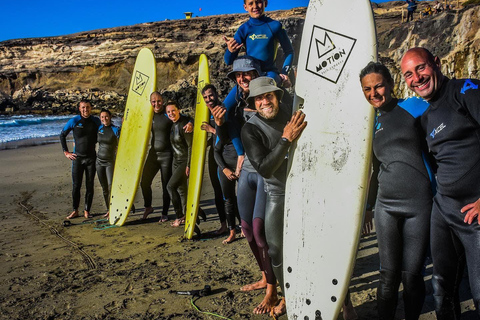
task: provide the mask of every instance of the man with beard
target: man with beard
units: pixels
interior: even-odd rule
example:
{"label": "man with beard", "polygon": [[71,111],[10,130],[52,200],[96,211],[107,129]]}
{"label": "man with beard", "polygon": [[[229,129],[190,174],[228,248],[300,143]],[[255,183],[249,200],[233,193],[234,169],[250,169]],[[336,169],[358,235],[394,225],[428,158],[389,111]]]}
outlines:
{"label": "man with beard", "polygon": [[[284,293],[283,270],[283,224],[287,162],[287,155],[292,142],[298,138],[306,126],[305,115],[301,111],[297,111],[291,117],[292,107],[280,103],[283,96],[283,90],[277,87],[275,81],[268,77],[260,77],[251,81],[248,100],[249,105],[254,105],[257,112],[244,126],[241,133],[242,141],[247,155],[252,165],[264,179],[265,189],[267,193],[265,215],[265,233],[274,272]],[[281,299],[280,303],[271,311],[275,317],[285,313],[285,300]]]}

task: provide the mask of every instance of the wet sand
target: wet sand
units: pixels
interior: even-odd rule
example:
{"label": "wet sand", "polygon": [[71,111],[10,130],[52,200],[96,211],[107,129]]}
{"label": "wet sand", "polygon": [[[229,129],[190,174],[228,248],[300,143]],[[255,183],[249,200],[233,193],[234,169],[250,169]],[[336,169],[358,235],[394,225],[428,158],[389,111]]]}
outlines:
{"label": "wet sand", "polygon": [[[0,219],[2,223],[0,230],[0,319],[216,319],[194,309],[188,296],[180,296],[170,291],[200,289],[207,285],[211,286],[213,294],[193,301],[202,310],[233,319],[267,319],[267,315],[253,315],[252,310],[263,298],[263,290],[245,293],[238,290],[242,285],[259,280],[260,273],[245,239],[240,239],[228,245],[221,244],[224,237],[204,236],[200,241],[182,241],[183,228],[171,228],[169,223],[159,224],[161,204],[161,186],[159,176],[154,181],[154,213],[146,220],[141,221],[143,203],[140,190],[135,201],[137,211],[129,216],[126,225],[120,228],[106,228],[102,216],[105,212],[100,185],[96,180],[94,202],[92,212],[95,218],[88,220],[81,218],[72,219],[72,226],[63,226],[64,219],[71,210],[71,186],[70,163],[63,155],[59,143],[0,151],[2,178],[0,182]],[[378,258],[375,233],[361,239],[357,262],[351,284],[351,297],[360,319],[376,319],[376,287],[378,283]],[[207,213],[207,221],[200,224],[201,232],[208,233],[220,227],[210,184],[207,180],[202,195],[202,207]],[[425,269],[428,295],[421,320],[434,319],[431,292],[431,264]],[[462,298],[464,311],[463,319],[475,319],[472,302],[465,293]],[[400,303],[397,315],[402,320],[403,311]],[[175,218],[172,210],[169,218]]]}

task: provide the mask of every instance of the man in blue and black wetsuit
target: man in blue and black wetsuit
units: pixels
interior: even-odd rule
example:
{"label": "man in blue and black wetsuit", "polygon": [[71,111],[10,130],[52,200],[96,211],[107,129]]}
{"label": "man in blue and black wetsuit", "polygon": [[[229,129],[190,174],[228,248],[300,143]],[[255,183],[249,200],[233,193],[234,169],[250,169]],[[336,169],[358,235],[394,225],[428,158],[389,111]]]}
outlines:
{"label": "man in blue and black wetsuit", "polygon": [[[280,103],[283,95],[283,90],[277,87],[275,81],[268,77],[259,77],[251,81],[248,100],[249,105],[254,105],[257,112],[243,127],[241,133],[242,140],[247,156],[251,164],[264,179],[267,194],[265,214],[265,232],[274,273],[284,293],[283,272],[283,232],[285,189],[287,166],[287,155],[292,142],[299,137],[306,125],[304,121],[305,115],[300,112],[295,112],[291,117],[292,107]],[[283,298],[272,312],[276,317],[285,313],[285,302]]]}
{"label": "man in blue and black wetsuit", "polygon": [[[94,179],[96,171],[95,168],[96,155],[95,146],[97,142],[97,135],[98,129],[101,124],[99,118],[90,115],[92,107],[90,101],[82,100],[79,104],[79,108],[80,114],[69,120],[63,129],[60,135],[60,140],[63,150],[65,156],[72,161],[72,174],[73,188],[72,192],[73,204],[73,212],[66,218],[69,219],[79,216],[78,210],[80,199],[80,191],[84,172],[86,179],[86,186],[84,218],[91,218],[90,211],[93,199],[94,191]],[[70,153],[67,144],[66,137],[73,129],[74,147],[74,151]]]}
{"label": "man in blue and black wetsuit", "polygon": [[431,227],[431,244],[433,263],[433,283],[436,315],[438,319],[460,319],[460,308],[458,290],[465,264],[467,264],[471,291],[478,315],[480,315],[480,141],[480,81],[475,79],[449,79],[442,74],[440,60],[425,48],[412,48],[404,56],[401,63],[402,72],[409,88],[431,104],[421,118],[422,126],[426,134],[427,143],[437,162],[437,193],[434,198]]}

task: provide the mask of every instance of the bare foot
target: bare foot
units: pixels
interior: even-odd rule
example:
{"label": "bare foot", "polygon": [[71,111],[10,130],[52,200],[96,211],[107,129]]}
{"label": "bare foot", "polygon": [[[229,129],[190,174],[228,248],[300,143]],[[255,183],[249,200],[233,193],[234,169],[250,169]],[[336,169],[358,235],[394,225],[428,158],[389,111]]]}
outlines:
{"label": "bare foot", "polygon": [[153,207],[149,206],[151,207],[145,207],[143,215],[142,220],[147,219],[148,215],[152,213],[153,213],[154,210]]}
{"label": "bare foot", "polygon": [[90,214],[88,211],[84,211],[84,218],[87,219],[94,217],[91,215]]}
{"label": "bare foot", "polygon": [[168,221],[169,219],[167,215],[162,215],[159,221],[159,223],[162,223]]}
{"label": "bare foot", "polygon": [[267,284],[267,287],[266,294],[263,300],[253,311],[254,314],[266,314],[271,312],[277,303],[278,302],[278,298],[276,289],[276,285]]}
{"label": "bare foot", "polygon": [[271,310],[270,315],[275,319],[286,313],[286,307],[285,298],[282,297],[280,300],[279,304]]}
{"label": "bare foot", "polygon": [[108,212],[102,217],[107,218],[109,217],[109,212]]}
{"label": "bare foot", "polygon": [[181,227],[179,226],[185,222],[185,218],[183,217],[184,218],[176,219],[171,223],[172,228],[173,227]]}
{"label": "bare foot", "polygon": [[235,241],[236,237],[236,233],[235,229],[231,230],[230,229],[230,233],[228,238],[222,241],[223,244],[228,244],[234,241]]}
{"label": "bare foot", "polygon": [[260,289],[267,288],[267,282],[266,277],[264,272],[262,272],[262,278],[260,281],[250,284],[244,286],[239,289],[242,291],[251,291]]}
{"label": "bare foot", "polygon": [[78,211],[79,210],[74,210],[70,215],[65,218],[67,219],[71,219],[75,218],[79,216]]}
{"label": "bare foot", "polygon": [[220,229],[219,229],[216,231],[215,232],[216,235],[220,235],[224,234],[228,232],[228,228],[227,227],[226,222],[222,222],[221,225]]}

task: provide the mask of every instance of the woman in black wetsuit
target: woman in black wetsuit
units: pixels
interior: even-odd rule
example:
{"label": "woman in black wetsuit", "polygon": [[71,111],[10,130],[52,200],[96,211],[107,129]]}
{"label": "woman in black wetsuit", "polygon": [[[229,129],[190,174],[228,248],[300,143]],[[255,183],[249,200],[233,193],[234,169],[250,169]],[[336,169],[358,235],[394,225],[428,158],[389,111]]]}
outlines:
{"label": "woman in black wetsuit", "polygon": [[169,101],[166,105],[166,113],[168,117],[173,123],[170,135],[170,140],[173,151],[173,166],[172,175],[167,185],[167,189],[170,195],[171,199],[176,215],[176,220],[170,224],[174,227],[178,227],[185,222],[185,211],[187,192],[187,180],[189,173],[193,134],[191,133],[185,133],[183,127],[192,119],[187,116],[181,115],[177,103],[173,101]]}
{"label": "woman in black wetsuit", "polygon": [[388,69],[383,64],[371,62],[360,72],[360,79],[365,98],[375,109],[376,117],[373,146],[374,155],[378,161],[379,171],[374,174],[372,180],[378,176],[378,193],[375,205],[375,220],[380,262],[380,279],[377,291],[377,299],[379,319],[395,319],[399,283],[403,283],[403,297],[405,308],[405,320],[417,320],[421,312],[425,296],[425,289],[422,271],[429,242],[430,216],[434,188],[434,178],[427,157],[427,150],[424,136],[419,125],[420,117],[429,104],[420,98],[410,98],[406,100],[400,100],[393,97],[394,82]]}
{"label": "woman in black wetsuit", "polygon": [[103,191],[104,200],[107,208],[106,218],[109,214],[109,199],[113,175],[114,165],[120,132],[120,128],[111,123],[111,112],[106,109],[101,109],[100,118],[102,125],[99,127],[97,135],[98,149],[97,153],[96,166],[97,175]]}

